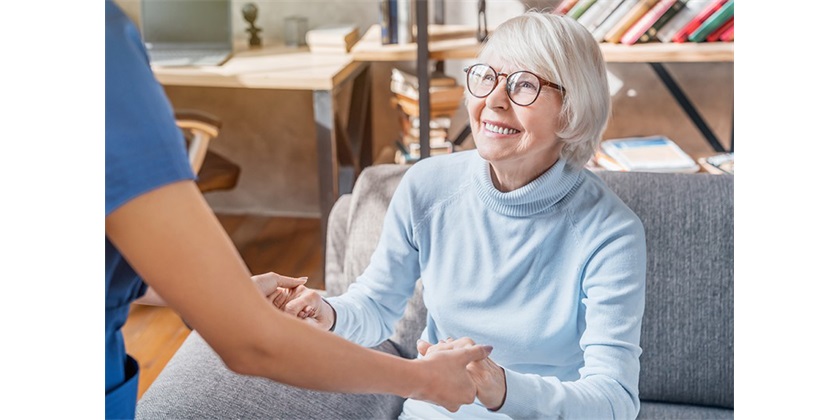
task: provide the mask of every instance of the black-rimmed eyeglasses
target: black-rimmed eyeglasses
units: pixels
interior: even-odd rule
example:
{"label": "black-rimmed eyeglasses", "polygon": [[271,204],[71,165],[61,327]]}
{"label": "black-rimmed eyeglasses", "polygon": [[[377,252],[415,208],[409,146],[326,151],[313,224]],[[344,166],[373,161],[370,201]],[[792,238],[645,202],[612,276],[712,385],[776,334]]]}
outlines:
{"label": "black-rimmed eyeglasses", "polygon": [[488,65],[484,64],[475,64],[463,69],[466,73],[466,82],[468,90],[474,97],[481,98],[487,97],[496,87],[500,77],[504,76],[507,80],[505,87],[508,96],[513,103],[522,106],[528,106],[534,103],[541,91],[542,86],[548,86],[565,93],[564,87],[540,77],[531,72],[523,70],[508,74],[498,72]]}

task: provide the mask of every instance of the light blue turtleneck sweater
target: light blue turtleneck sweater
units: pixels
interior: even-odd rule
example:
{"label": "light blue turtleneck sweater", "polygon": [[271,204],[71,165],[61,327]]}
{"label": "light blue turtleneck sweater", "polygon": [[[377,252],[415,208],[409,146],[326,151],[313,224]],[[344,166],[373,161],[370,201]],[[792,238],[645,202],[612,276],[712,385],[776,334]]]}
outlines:
{"label": "light blue turtleneck sweater", "polygon": [[638,217],[590,171],[572,169],[561,159],[537,179],[514,191],[502,193],[492,185],[488,164],[473,150],[423,160],[410,167],[396,190],[385,217],[382,234],[369,266],[344,295],[327,299],[336,311],[335,333],[365,346],[375,346],[390,337],[414,289],[417,278],[423,278],[423,298],[429,314],[422,338],[434,344],[440,339],[470,337],[477,343],[494,346],[490,358],[505,369],[507,392],[504,404],[497,412],[490,412],[477,401],[453,414],[438,406],[413,399],[405,402],[403,417],[446,418],[635,418],[639,409],[638,393],[641,319],[643,315],[646,259],[644,229]]}

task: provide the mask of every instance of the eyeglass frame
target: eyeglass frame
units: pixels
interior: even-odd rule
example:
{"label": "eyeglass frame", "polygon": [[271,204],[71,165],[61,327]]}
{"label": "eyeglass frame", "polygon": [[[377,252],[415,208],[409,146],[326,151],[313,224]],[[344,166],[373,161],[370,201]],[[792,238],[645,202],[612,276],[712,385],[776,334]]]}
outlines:
{"label": "eyeglass frame", "polygon": [[[557,90],[564,94],[566,91],[563,86],[547,80],[528,70],[519,70],[510,74],[499,72],[490,65],[482,63],[477,63],[466,67],[462,69],[466,73],[465,77],[467,77],[466,86],[471,95],[477,98],[486,98],[493,92],[498,85],[501,76],[506,77],[505,90],[506,94],[512,103],[523,107],[532,105],[536,101],[540,94],[543,86],[548,86]],[[524,105],[520,104],[513,100],[508,84],[511,76],[518,73],[527,73],[535,77],[539,82],[539,88],[532,102]],[[469,70],[477,66],[485,66],[494,72],[495,76],[495,81],[493,86],[486,95],[480,96],[475,94],[470,87],[469,78]]]}

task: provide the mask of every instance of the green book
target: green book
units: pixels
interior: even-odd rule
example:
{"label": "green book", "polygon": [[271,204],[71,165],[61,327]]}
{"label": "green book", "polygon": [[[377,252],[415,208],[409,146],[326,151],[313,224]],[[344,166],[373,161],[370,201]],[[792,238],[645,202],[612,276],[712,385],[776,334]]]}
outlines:
{"label": "green book", "polygon": [[572,18],[576,20],[594,4],[597,0],[580,0],[568,11],[567,16]]}
{"label": "green book", "polygon": [[685,8],[687,0],[677,0],[644,34],[642,34],[637,42],[642,43],[648,42],[654,40],[659,30],[679,12]]}
{"label": "green book", "polygon": [[703,42],[711,32],[718,28],[728,20],[734,16],[734,0],[728,0],[723,6],[701,23],[699,27],[688,36],[688,41],[695,42]]}

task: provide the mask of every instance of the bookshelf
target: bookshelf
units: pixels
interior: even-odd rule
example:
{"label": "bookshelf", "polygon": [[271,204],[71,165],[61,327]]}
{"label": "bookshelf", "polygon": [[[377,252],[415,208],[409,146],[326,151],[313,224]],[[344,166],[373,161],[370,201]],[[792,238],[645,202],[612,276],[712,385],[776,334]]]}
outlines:
{"label": "bookshelf", "polygon": [[[428,1],[416,0],[417,42],[408,44],[396,44],[382,45],[380,40],[381,28],[376,24],[372,25],[350,52],[354,60],[371,62],[416,60],[416,66],[420,87],[420,132],[421,158],[429,157],[429,123],[430,119],[428,90],[430,74],[419,70],[428,68],[428,60],[471,59],[476,57],[482,44],[476,39],[476,26],[428,24]],[[629,45],[602,42],[600,46],[606,63],[636,63],[650,65],[658,77],[709,144],[717,152],[734,152],[734,127],[729,150],[725,149],[681,87],[662,63],[677,63],[734,62],[734,42],[680,43],[645,43]],[[448,37],[439,35],[448,33],[463,35]],[[430,41],[430,34],[437,39]]]}

